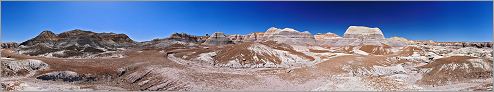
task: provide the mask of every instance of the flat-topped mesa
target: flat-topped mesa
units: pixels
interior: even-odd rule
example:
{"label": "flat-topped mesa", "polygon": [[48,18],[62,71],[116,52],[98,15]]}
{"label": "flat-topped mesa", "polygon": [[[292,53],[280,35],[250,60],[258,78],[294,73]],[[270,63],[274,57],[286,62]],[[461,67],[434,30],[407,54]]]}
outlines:
{"label": "flat-topped mesa", "polygon": [[382,31],[378,28],[372,28],[361,26],[350,26],[346,31],[344,34],[343,38],[339,39],[335,42],[330,44],[332,46],[338,46],[336,47],[343,46],[361,46],[366,45],[383,46],[384,44],[390,46],[394,47],[398,46],[403,46],[404,43],[397,41],[386,39],[385,39]]}
{"label": "flat-topped mesa", "polygon": [[233,44],[233,41],[227,38],[227,36],[222,32],[216,32],[212,34],[203,44],[208,45],[220,45]]}
{"label": "flat-topped mesa", "polygon": [[294,29],[290,28],[279,29],[274,27],[272,27],[268,29],[266,33],[265,31],[264,37],[268,39],[273,38],[281,37],[296,38],[312,38],[311,34],[310,33],[306,31],[304,32],[300,32]]}
{"label": "flat-topped mesa", "polygon": [[367,39],[384,39],[384,36],[382,32],[379,28],[372,28],[361,26],[350,26],[346,31],[344,34],[343,38],[350,38]]}

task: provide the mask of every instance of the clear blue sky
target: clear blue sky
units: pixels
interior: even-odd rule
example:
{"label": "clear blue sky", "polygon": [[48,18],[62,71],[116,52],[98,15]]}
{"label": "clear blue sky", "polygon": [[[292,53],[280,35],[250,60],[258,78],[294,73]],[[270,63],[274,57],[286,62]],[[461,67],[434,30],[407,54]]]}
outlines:
{"label": "clear blue sky", "polygon": [[313,34],[331,32],[341,35],[351,25],[378,27],[384,32],[385,37],[399,36],[415,40],[456,41],[492,41],[493,21],[492,2],[487,1],[479,2],[437,2],[433,1],[419,2],[308,2],[10,2],[1,2],[2,41],[22,42],[34,37],[44,30],[49,30],[58,33],[74,29],[81,29],[99,32],[107,32],[124,33],[137,41],[146,41],[155,38],[164,38],[175,32],[183,32],[195,35],[203,35],[219,31],[229,34],[247,34],[253,32],[264,32],[270,27],[276,27],[280,28],[289,27],[301,31],[308,31]]}

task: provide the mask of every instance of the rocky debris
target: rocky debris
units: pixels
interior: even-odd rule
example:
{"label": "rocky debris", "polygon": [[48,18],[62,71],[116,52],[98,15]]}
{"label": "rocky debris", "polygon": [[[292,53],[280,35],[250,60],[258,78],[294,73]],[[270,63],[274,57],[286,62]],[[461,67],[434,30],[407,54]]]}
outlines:
{"label": "rocky debris", "polygon": [[135,85],[137,90],[159,91],[186,91],[190,89],[192,89],[186,81],[187,79],[182,76],[178,73],[182,71],[176,69],[170,68],[165,68],[154,65],[151,66],[143,67],[129,70],[126,70],[125,74],[124,72],[121,77],[124,83],[128,85]]}
{"label": "rocky debris", "polygon": [[481,57],[492,57],[492,52],[494,51],[490,48],[486,49],[471,47],[464,47],[466,48],[462,48],[455,50],[450,53],[448,53],[448,56],[464,56]]}
{"label": "rocky debris", "polygon": [[19,46],[17,43],[13,42],[8,42],[6,43],[2,43],[1,46],[2,49],[6,48],[10,48],[9,49],[20,47]]}
{"label": "rocky debris", "polygon": [[240,43],[244,41],[246,37],[242,35],[238,34],[233,34],[235,35],[228,35],[227,38],[231,40],[235,43]]}
{"label": "rocky debris", "polygon": [[415,45],[425,45],[442,46],[449,46],[464,47],[468,47],[485,48],[490,48],[494,45],[493,44],[492,42],[437,42],[430,40],[410,40],[410,44],[411,43]]}
{"label": "rocky debris", "polygon": [[121,49],[111,49],[97,48],[86,46],[88,45],[81,47],[76,46],[72,46],[61,48],[56,48],[50,47],[45,44],[41,43],[43,44],[39,44],[32,46],[21,46],[18,51],[20,54],[24,54],[32,56],[54,57],[59,58],[119,58],[123,57],[122,53],[119,53],[123,50]]}
{"label": "rocky debris", "polygon": [[216,33],[212,33],[214,34],[210,36],[203,44],[208,45],[220,45],[233,44],[233,41],[227,38],[227,36],[222,32],[214,32]]}
{"label": "rocky debris", "polygon": [[406,74],[407,72],[402,65],[395,65],[393,66],[373,66],[373,73],[374,71],[373,75],[382,76],[386,76],[398,74]]}
{"label": "rocky debris", "polygon": [[195,36],[184,33],[175,33],[173,34],[169,37],[165,39],[178,41],[185,42],[189,42],[198,43],[196,42],[200,43],[205,41],[206,40],[200,39],[200,36]]}
{"label": "rocky debris", "polygon": [[424,74],[422,79],[418,81],[422,84],[435,85],[445,85],[449,83],[451,83],[472,80],[477,79],[481,79],[492,78],[492,60],[466,56],[450,56],[452,57],[448,57],[437,59],[430,63],[423,66],[421,66],[418,68],[429,70],[426,74]]}
{"label": "rocky debris", "polygon": [[3,81],[0,83],[3,89],[3,91],[125,91],[125,89],[116,87],[113,87],[101,85],[94,86],[90,85],[82,85],[70,83],[51,82],[34,80],[35,79],[29,79],[27,80],[23,80],[7,81]]}
{"label": "rocky debris", "polygon": [[321,86],[311,91],[376,91],[378,90],[365,83],[368,82],[364,79],[360,77],[332,77],[334,78],[330,78],[327,84]]}
{"label": "rocky debris", "polygon": [[90,54],[97,54],[102,53],[108,51],[115,51],[120,50],[117,48],[125,48],[130,47],[135,45],[135,42],[128,37],[128,36],[124,34],[106,33],[95,33],[90,31],[86,31],[77,29],[70,31],[64,32],[57,35],[50,31],[44,31],[34,38],[24,42],[20,44],[19,53],[34,56],[42,55],[43,56],[49,56],[65,58],[70,57],[81,57],[92,56]]}
{"label": "rocky debris", "polygon": [[1,83],[1,87],[3,91],[19,91],[17,90],[22,89],[21,84],[23,84],[19,81],[12,81],[10,82],[3,82]]}
{"label": "rocky debris", "polygon": [[[402,65],[383,66],[381,65],[375,64],[377,65],[372,65],[372,67],[367,67],[369,66],[363,67],[357,67],[349,68],[348,66],[343,68],[347,69],[345,70],[347,71],[354,76],[388,76],[398,74],[407,74],[407,72]],[[364,62],[366,62],[365,60]]]}
{"label": "rocky debris", "polygon": [[468,88],[461,90],[459,91],[493,91],[493,84],[491,83],[488,83],[481,85]]}
{"label": "rocky debris", "polygon": [[431,40],[412,40],[413,44],[416,45],[433,45],[437,42],[435,42]]}
{"label": "rocky debris", "polygon": [[452,46],[465,47],[469,47],[484,48],[491,48],[493,44],[491,43],[493,42],[436,42],[432,45],[441,46]]}
{"label": "rocky debris", "polygon": [[71,71],[59,71],[55,72],[52,72],[43,74],[36,77],[37,79],[46,80],[54,80],[52,81],[61,80],[70,82],[83,80],[83,77],[78,74],[78,73]]}
{"label": "rocky debris", "polygon": [[1,60],[2,75],[1,75],[2,77],[11,76],[23,76],[29,74],[33,74],[32,72],[38,71],[39,70],[43,70],[49,68],[49,65],[45,63],[42,61],[33,59],[19,60],[3,58]]}

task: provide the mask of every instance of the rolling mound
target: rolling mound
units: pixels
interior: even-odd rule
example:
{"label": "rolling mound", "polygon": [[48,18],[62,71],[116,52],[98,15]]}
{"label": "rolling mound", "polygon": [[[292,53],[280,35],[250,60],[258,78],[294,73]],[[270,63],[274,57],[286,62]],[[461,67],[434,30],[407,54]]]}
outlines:
{"label": "rolling mound", "polygon": [[409,56],[414,54],[414,52],[423,52],[422,49],[419,48],[414,46],[407,46],[403,47],[399,53],[399,55],[405,56]]}
{"label": "rolling mound", "polygon": [[[217,66],[238,68],[257,67],[287,67],[308,64],[315,60],[314,58],[303,53],[295,51],[290,45],[285,44],[281,44],[271,41],[259,43],[251,42],[247,42],[238,44],[230,45],[218,48],[211,48],[203,49],[187,50],[181,51],[175,56],[181,57],[186,60],[207,62],[208,63]],[[183,54],[188,53],[190,54]]]}
{"label": "rolling mound", "polygon": [[361,50],[368,53],[372,55],[387,55],[393,53],[390,50],[391,47],[383,44],[383,46],[369,45],[365,45],[361,46],[359,50]]}
{"label": "rolling mound", "polygon": [[121,49],[130,47],[135,45],[135,42],[126,35],[125,34],[105,33],[97,33],[93,32],[76,29],[69,31],[65,32],[58,34],[58,35],[50,31],[44,31],[34,38],[31,39],[20,44],[20,48],[18,49],[19,53],[34,56],[58,57],[59,58],[67,58],[71,57],[76,58],[99,57],[120,57],[120,55],[116,55],[114,52]]}
{"label": "rolling mound", "polygon": [[442,58],[436,60],[433,62],[426,65],[419,67],[422,68],[426,68],[431,70],[425,74],[421,80],[418,81],[423,84],[441,85],[445,85],[446,83],[462,81],[466,81],[474,79],[482,79],[491,78],[492,74],[492,60],[478,58],[474,57],[466,56],[454,56],[450,57]]}

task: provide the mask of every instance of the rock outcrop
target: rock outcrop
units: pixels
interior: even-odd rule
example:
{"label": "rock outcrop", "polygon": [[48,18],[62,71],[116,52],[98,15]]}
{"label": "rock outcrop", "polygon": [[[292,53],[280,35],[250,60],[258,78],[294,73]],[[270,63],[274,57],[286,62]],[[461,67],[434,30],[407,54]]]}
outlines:
{"label": "rock outcrop", "polygon": [[135,42],[126,35],[125,34],[105,33],[98,33],[76,29],[76,30],[69,31],[58,34],[58,35],[50,31],[44,31],[34,38],[24,42],[20,44],[22,46],[19,50],[20,53],[35,56],[40,55],[58,57],[75,57],[73,56],[81,57],[85,57],[89,55],[97,54],[102,53],[108,51],[114,51],[119,50],[116,48],[125,48],[130,47],[135,45]]}
{"label": "rock outcrop", "polygon": [[190,35],[185,33],[175,33],[173,34],[169,37],[165,39],[172,40],[186,42],[200,42],[200,41],[199,37]]}
{"label": "rock outcrop", "polygon": [[54,33],[50,31],[44,31],[42,32],[37,36],[34,38],[24,42],[19,45],[31,46],[34,45],[38,43],[42,43],[53,44],[60,39],[58,38],[60,37],[56,37],[58,36]]}
{"label": "rock outcrop", "polygon": [[44,31],[34,38],[24,42],[19,45],[30,46],[32,46],[38,44],[44,44],[48,45],[52,47],[66,47],[74,45],[81,46],[88,45],[92,47],[107,48],[127,47],[135,44],[134,41],[124,34],[106,33],[94,33],[94,32],[75,29],[75,30],[64,32],[57,35],[54,33],[50,31]]}
{"label": "rock outcrop", "polygon": [[343,38],[339,39],[335,42],[330,44],[331,46],[335,46],[339,47],[344,46],[357,46],[370,45],[379,46],[386,45],[394,47],[398,46],[402,46],[407,43],[403,43],[398,41],[391,40],[389,43],[388,40],[384,38],[384,36],[382,32],[379,28],[372,28],[361,26],[350,26],[346,31],[344,34]]}
{"label": "rock outcrop", "polygon": [[345,38],[349,38],[364,39],[384,39],[384,36],[382,32],[379,28],[372,28],[361,26],[351,26],[345,31],[347,32],[345,32],[343,37]]}
{"label": "rock outcrop", "polygon": [[252,33],[247,35],[244,41],[252,42],[259,41],[263,41],[264,39],[263,40],[264,32],[254,32]]}
{"label": "rock outcrop", "polygon": [[167,38],[159,39],[153,39],[152,41],[148,41],[142,42],[138,45],[141,47],[148,48],[148,49],[153,48],[166,48],[171,46],[175,44],[177,45],[188,46],[194,46],[198,45],[206,40],[204,36],[197,36],[191,35],[184,33],[174,33]]}
{"label": "rock outcrop", "polygon": [[1,60],[0,58],[1,64],[1,75],[2,77],[9,76],[22,76],[30,74],[34,74],[35,71],[47,69],[49,68],[49,65],[43,61],[31,59],[22,60],[18,60],[6,58],[2,58]]}
{"label": "rock outcrop", "polygon": [[57,80],[61,80],[70,82],[83,80],[83,77],[81,76],[77,73],[72,71],[58,71],[56,72],[52,72],[44,74],[41,75],[37,77],[37,79],[46,80],[53,80],[53,81]]}
{"label": "rock outcrop", "polygon": [[6,42],[8,43],[3,43],[1,44],[1,48],[17,48],[19,45],[17,43],[13,42]]}
{"label": "rock outcrop", "polygon": [[252,33],[246,36],[244,41],[255,42],[274,41],[278,42],[279,43],[283,43],[293,45],[315,45],[315,41],[316,42],[314,38],[310,33],[306,31],[304,32],[300,32],[294,29],[290,28],[279,29],[274,27],[270,27],[266,32],[258,32]]}
{"label": "rock outcrop", "polygon": [[293,45],[313,45],[315,44],[315,40],[313,36],[308,32],[307,31],[303,32],[300,32],[294,29],[289,28],[279,29],[274,27],[270,27],[264,34],[263,38],[266,40],[276,41],[276,42],[288,44]]}
{"label": "rock outcrop", "polygon": [[233,41],[227,38],[227,36],[222,32],[216,32],[212,34],[203,44],[208,45],[220,45],[233,44]]}
{"label": "rock outcrop", "polygon": [[246,36],[238,34],[233,34],[235,35],[228,35],[227,38],[231,40],[235,43],[239,43],[244,42],[244,41],[246,37]]}

